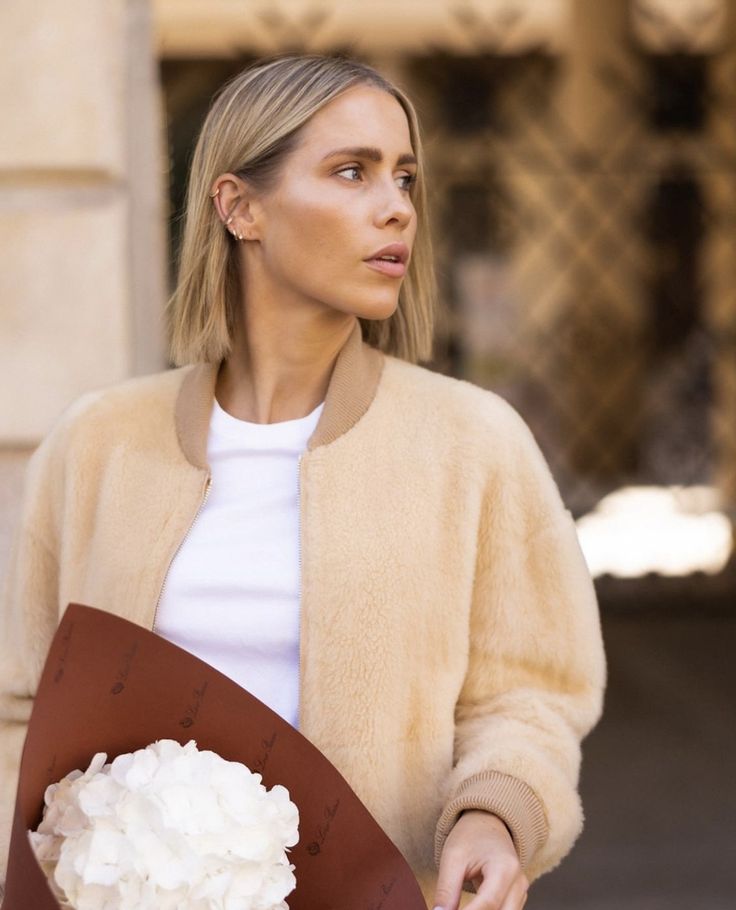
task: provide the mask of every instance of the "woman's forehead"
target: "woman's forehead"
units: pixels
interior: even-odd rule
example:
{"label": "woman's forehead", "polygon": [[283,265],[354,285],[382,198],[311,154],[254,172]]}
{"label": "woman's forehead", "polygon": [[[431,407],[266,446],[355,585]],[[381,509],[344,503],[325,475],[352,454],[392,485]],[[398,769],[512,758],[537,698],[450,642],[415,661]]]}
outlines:
{"label": "woman's forehead", "polygon": [[308,154],[315,155],[321,160],[326,158],[332,153],[344,148],[370,150],[369,154],[359,156],[376,160],[382,159],[397,160],[401,155],[413,156],[409,125],[406,114],[397,99],[383,90],[371,87],[359,86],[346,91],[316,112],[304,126],[302,148]]}

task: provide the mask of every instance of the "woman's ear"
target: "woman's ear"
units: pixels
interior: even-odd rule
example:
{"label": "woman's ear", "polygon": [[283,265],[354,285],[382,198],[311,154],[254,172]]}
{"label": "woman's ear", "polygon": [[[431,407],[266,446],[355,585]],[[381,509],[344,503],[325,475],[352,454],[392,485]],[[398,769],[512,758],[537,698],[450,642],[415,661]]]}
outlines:
{"label": "woman's ear", "polygon": [[235,174],[228,172],[219,176],[212,187],[210,194],[220,220],[230,232],[239,239],[258,239],[258,216],[261,208],[252,190],[247,181]]}

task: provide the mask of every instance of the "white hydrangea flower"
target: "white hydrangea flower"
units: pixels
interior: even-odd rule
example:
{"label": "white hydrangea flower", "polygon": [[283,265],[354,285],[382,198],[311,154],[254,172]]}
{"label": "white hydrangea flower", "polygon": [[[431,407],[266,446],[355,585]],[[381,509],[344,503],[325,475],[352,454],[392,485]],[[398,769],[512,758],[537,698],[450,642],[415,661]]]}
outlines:
{"label": "white hydrangea flower", "polygon": [[105,753],[96,753],[86,771],[75,770],[45,790],[43,819],[35,832],[29,832],[30,843],[60,902],[77,910],[234,910],[289,910],[284,898],[295,888],[294,866],[288,862],[287,850],[298,842],[299,813],[286,788],[278,784],[267,791],[260,776],[241,763],[226,760],[212,751],[198,749],[193,739],[184,746],[173,740],[160,740],[143,749],[117,756],[110,764]]}

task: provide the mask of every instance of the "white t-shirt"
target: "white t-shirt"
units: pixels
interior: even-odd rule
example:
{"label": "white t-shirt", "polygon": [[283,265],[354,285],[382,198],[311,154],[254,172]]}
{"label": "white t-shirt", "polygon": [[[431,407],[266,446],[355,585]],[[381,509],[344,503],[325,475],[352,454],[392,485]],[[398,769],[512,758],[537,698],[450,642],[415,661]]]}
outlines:
{"label": "white t-shirt", "polygon": [[207,454],[212,476],[208,497],[169,568],[157,613],[155,631],[220,670],[273,709],[293,726],[298,728],[299,674],[299,547],[298,460],[321,415],[324,402],[303,418],[268,424],[245,422],[224,411],[215,399],[209,430]]}

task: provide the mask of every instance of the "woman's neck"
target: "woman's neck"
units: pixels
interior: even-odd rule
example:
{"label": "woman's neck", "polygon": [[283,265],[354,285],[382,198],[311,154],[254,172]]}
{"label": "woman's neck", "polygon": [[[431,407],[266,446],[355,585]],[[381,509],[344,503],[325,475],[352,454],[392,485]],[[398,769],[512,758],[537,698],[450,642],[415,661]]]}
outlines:
{"label": "woman's neck", "polygon": [[339,352],[355,326],[355,316],[347,315],[338,323],[333,319],[328,329],[322,324],[295,325],[272,327],[255,325],[251,319],[246,332],[236,332],[231,352],[222,365],[217,378],[215,393],[220,406],[234,417],[256,423],[271,423],[301,418],[309,414],[324,400],[332,371]]}

